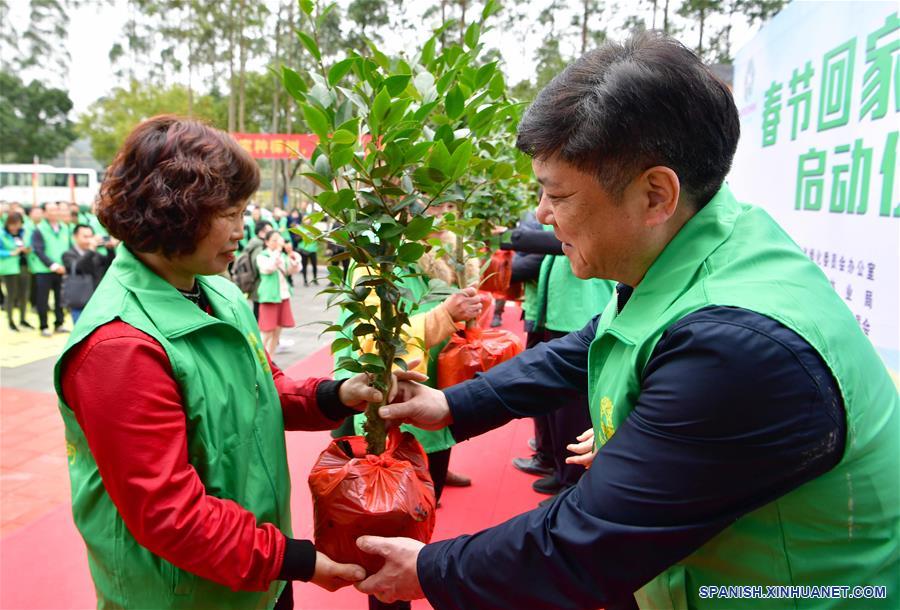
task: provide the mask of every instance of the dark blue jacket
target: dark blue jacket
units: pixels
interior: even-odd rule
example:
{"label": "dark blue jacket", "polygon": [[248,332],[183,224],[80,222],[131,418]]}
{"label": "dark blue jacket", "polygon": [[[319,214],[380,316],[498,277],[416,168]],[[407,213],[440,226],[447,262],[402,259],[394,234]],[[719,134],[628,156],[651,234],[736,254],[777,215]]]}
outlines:
{"label": "dark blue jacket", "polygon": [[[427,545],[418,556],[418,575],[425,594],[435,609],[549,610],[630,607],[634,602],[632,593],[674,563],[690,554],[741,516],[833,468],[843,453],[846,425],[842,400],[830,371],[812,347],[791,330],[760,314],[737,308],[711,307],[686,316],[665,332],[647,365],[636,407],[604,447],[578,485],[563,493],[549,506],[536,509],[480,533]],[[501,426],[514,418],[545,414],[587,391],[587,349],[595,336],[598,316],[585,329],[536,347],[466,383],[445,390],[454,422],[451,429],[459,441]]]}

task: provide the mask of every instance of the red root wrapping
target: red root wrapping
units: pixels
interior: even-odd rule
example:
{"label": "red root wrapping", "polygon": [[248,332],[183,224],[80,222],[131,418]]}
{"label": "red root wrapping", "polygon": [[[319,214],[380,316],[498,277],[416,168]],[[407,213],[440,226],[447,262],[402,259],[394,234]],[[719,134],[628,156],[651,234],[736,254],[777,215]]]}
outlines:
{"label": "red root wrapping", "polygon": [[438,363],[438,388],[446,388],[472,378],[478,372],[484,372],[497,365],[516,356],[523,351],[524,347],[520,338],[509,331],[497,328],[474,328],[459,331],[451,337],[448,343],[439,356]]}
{"label": "red root wrapping", "polygon": [[359,564],[371,575],[383,566],[384,558],[364,553],[357,548],[356,541],[361,535],[396,536],[408,537],[427,543],[432,535],[435,523],[435,503],[434,486],[429,474],[426,454],[414,436],[395,427],[389,431],[386,450],[380,456],[366,455],[365,437],[357,436],[335,439],[319,457],[308,476],[314,507],[314,532],[316,548],[337,562]]}
{"label": "red root wrapping", "polygon": [[494,313],[494,308],[495,306],[493,296],[487,292],[479,291],[477,295],[480,300],[482,305],[482,309],[481,313],[477,319],[477,326],[484,328],[490,328]]}

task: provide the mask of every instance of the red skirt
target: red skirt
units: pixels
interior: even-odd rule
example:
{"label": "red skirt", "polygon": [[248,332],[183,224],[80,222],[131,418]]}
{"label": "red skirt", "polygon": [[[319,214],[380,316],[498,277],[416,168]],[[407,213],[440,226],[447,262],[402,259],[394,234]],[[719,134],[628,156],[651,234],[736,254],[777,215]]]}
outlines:
{"label": "red skirt", "polygon": [[295,321],[292,313],[289,299],[285,299],[278,303],[261,303],[259,313],[259,331],[266,332],[272,331],[279,327],[286,328],[290,328],[295,326]]}

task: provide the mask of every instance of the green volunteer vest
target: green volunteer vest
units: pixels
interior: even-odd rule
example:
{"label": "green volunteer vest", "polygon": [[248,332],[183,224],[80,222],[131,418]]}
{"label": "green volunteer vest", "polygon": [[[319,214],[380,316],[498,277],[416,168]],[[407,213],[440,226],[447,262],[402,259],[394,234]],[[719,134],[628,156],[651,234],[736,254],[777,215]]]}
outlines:
{"label": "green volunteer vest", "polygon": [[[260,303],[281,303],[282,301],[280,286],[280,278],[281,272],[277,270],[275,272],[267,274],[259,273],[259,284],[257,292],[258,297],[256,300]],[[269,258],[275,257],[269,249],[265,248],[259,254]],[[283,253],[280,254],[286,269],[288,264],[287,256]],[[292,292],[289,284],[288,286],[289,293]]]}
{"label": "green volunteer vest", "polygon": [[615,285],[612,281],[600,279],[582,280],[574,275],[568,258],[564,255],[546,255],[542,262],[537,287],[537,296],[534,315],[534,327],[559,332],[571,332],[582,329],[594,316],[602,312],[609,301]]}
{"label": "green volunteer vest", "polygon": [[[424,430],[404,423],[400,430],[411,432],[422,446],[426,453],[433,453],[451,448],[456,444],[448,428],[435,431]],[[402,287],[410,291],[412,301],[419,304],[414,315],[426,313],[439,305],[441,301],[422,302],[428,290],[428,285],[422,277],[414,276],[406,276],[401,283]],[[428,379],[424,384],[434,388],[437,381],[437,368],[438,356],[448,341],[444,341],[432,347],[428,352]],[[353,434],[362,435],[365,415],[361,413],[353,416]],[[344,348],[335,354],[335,363],[342,357],[352,357],[354,353],[348,348]],[[348,378],[353,374],[345,371],[335,371],[335,379]],[[343,312],[341,319],[344,320],[350,314]],[[348,272],[348,277],[353,277],[353,267]]]}
{"label": "green volunteer vest", "polygon": [[664,571],[635,594],[641,608],[846,608],[843,600],[700,599],[698,589],[702,585],[885,585],[889,596],[887,600],[865,600],[859,608],[896,608],[900,591],[900,559],[897,552],[900,535],[900,400],[881,360],[825,276],[762,209],[738,203],[725,186],[709,204],[696,214],[658,256],[620,314],[614,298],[606,308],[590,348],[588,362],[591,414],[602,468],[602,447],[629,414],[638,397],[644,369],[659,338],[676,320],[710,305],[739,307],[766,315],[792,329],[812,345],[831,369],[843,395],[848,423],[845,455],[834,469],[765,506],[748,513],[688,557]]}
{"label": "green volunteer vest", "polygon": [[[272,523],[290,537],[290,482],[285,448],[284,425],[280,402],[262,346],[256,322],[237,287],[220,276],[197,277],[215,315],[210,316],[182,296],[175,288],[151,271],[124,246],[119,246],[115,260],[79,320],[55,369],[55,383],[66,434],[74,520],[87,546],[89,563],[100,608],[252,609],[272,608],[285,583],[277,580],[265,592],[235,591],[180,569],[139,544],[130,533],[106,491],[82,429],[61,395],[60,364],[68,351],[98,327],[117,318],[152,336],[165,349],[182,395],[187,425],[189,459],[210,495],[234,501],[255,514],[258,523]],[[140,384],[140,371],[135,371],[135,381]]]}
{"label": "green volunteer vest", "polygon": [[[7,232],[5,228],[0,228],[0,249],[10,253],[8,256],[0,257],[0,276],[11,275],[17,275],[21,272],[20,259],[20,255],[13,255],[12,253],[17,247],[14,237]],[[30,241],[30,236],[28,232],[23,229],[23,243],[27,245]]]}
{"label": "green volunteer vest", "polygon": [[[59,223],[60,230],[56,233],[47,221],[42,221],[34,229],[40,232],[44,240],[45,252],[48,258],[55,263],[62,264],[62,254],[68,250],[71,246],[71,227],[63,223]],[[32,252],[29,256],[29,268],[32,273],[50,273],[50,269]]]}
{"label": "green volunteer vest", "polygon": [[290,234],[287,223],[287,217],[283,217],[276,222],[276,228],[283,238],[287,243],[291,243]]}

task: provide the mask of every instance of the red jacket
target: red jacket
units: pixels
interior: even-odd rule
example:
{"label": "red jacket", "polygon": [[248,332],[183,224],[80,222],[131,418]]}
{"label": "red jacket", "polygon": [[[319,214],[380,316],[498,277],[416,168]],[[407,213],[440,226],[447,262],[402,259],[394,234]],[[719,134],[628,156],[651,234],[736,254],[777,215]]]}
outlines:
{"label": "red jacket", "polygon": [[[315,563],[315,551],[310,542],[289,540],[272,524],[256,525],[256,516],[233,501],[209,495],[188,458],[186,424],[182,398],[164,348],[150,336],[117,319],[97,329],[68,353],[62,366],[62,388],[65,400],[82,428],[107,492],[136,541],[176,566],[235,589],[256,590],[267,588],[276,577],[310,579]],[[337,401],[338,384],[319,377],[296,381],[286,376],[269,360],[284,415],[286,430],[323,430],[336,428],[349,411]],[[317,389],[326,409],[320,408]],[[286,548],[293,561],[285,560]],[[178,535],[170,535],[177,525]]]}

